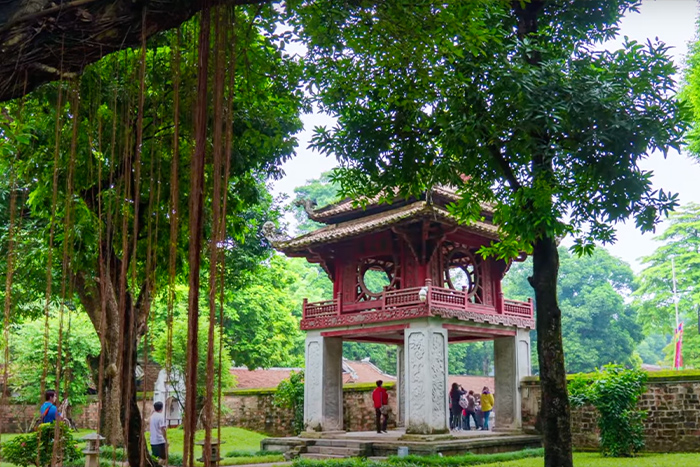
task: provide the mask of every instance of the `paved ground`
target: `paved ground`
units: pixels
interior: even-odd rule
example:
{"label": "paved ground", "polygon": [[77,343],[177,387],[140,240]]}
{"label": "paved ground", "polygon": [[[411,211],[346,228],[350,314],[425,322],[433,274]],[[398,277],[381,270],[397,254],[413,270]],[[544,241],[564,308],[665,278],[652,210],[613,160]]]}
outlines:
{"label": "paved ground", "polygon": [[[339,439],[371,439],[372,441],[389,440],[396,440],[405,434],[405,428],[396,428],[398,429],[391,430],[387,433],[379,434],[374,431],[348,432],[332,437]],[[451,431],[450,434],[456,438],[474,438],[483,437],[506,436],[510,436],[514,434],[513,432],[486,431],[470,430],[470,431],[463,430],[459,431]]]}

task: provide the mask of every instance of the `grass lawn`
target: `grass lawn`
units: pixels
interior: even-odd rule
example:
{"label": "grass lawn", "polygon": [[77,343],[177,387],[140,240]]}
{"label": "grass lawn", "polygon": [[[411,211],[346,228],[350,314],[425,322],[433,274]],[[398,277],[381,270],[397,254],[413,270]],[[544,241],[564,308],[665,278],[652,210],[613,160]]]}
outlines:
{"label": "grass lawn", "polygon": [[[645,454],[639,456],[634,458],[606,458],[597,453],[574,453],[574,467],[695,467],[700,466],[700,453]],[[489,464],[484,465],[483,467],[543,467],[543,458],[530,458],[513,461]]]}
{"label": "grass lawn", "polygon": [[[260,441],[266,437],[265,435],[235,427],[223,427],[221,431],[221,437],[224,443],[221,447],[221,451],[224,457],[220,465],[234,465],[275,462],[285,460],[281,454],[255,455],[260,449]],[[177,428],[167,430],[170,444],[170,454],[182,457],[184,430]],[[95,430],[81,430],[71,433],[76,440]],[[196,432],[195,441],[203,440],[205,435],[203,430]],[[16,434],[3,434],[1,440],[6,441],[18,435]],[[200,446],[195,446],[195,457],[200,459],[202,450]],[[17,467],[13,464],[0,462],[0,467]],[[226,456],[226,454],[235,450],[234,456]],[[85,445],[80,442],[78,447],[82,450]],[[201,462],[196,462],[195,465],[202,466]],[[216,437],[215,429],[212,436]]]}
{"label": "grass lawn", "polygon": [[[220,451],[225,452],[234,450],[255,452],[260,450],[260,441],[266,437],[265,435],[235,427],[222,427],[221,432],[221,436],[223,444]],[[179,428],[173,428],[168,430],[167,437],[168,437],[170,452],[175,453],[182,454],[183,450],[183,446],[184,430]],[[204,439],[205,435],[204,429],[195,433],[195,442],[200,441]],[[195,456],[201,453],[201,447],[195,446]],[[216,429],[212,429],[212,436],[216,437],[217,433]]]}
{"label": "grass lawn", "polygon": [[[219,465],[239,465],[243,464],[275,462],[285,460],[281,454],[275,454],[260,456],[253,455],[260,450],[260,441],[267,437],[259,433],[235,427],[222,427],[221,432],[221,438],[224,443],[219,449],[224,458]],[[183,450],[183,446],[184,430],[178,428],[168,429],[169,451],[169,455],[177,455],[182,456]],[[195,435],[195,442],[203,440],[205,436],[204,430],[200,430]],[[195,446],[195,458],[201,458],[202,446]],[[225,455],[232,451],[236,451],[238,455],[230,457]],[[216,430],[212,430],[212,436],[216,438]],[[240,455],[246,452],[250,453],[250,456]],[[198,462],[194,465],[204,465]]]}

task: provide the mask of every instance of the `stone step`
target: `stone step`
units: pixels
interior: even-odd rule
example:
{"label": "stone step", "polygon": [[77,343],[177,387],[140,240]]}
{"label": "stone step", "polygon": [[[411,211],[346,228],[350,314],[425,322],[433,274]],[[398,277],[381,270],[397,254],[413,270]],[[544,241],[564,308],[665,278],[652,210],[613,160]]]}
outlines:
{"label": "stone step", "polygon": [[333,459],[335,458],[340,459],[345,458],[345,456],[339,455],[320,454],[316,453],[302,453],[299,457],[306,459]]}
{"label": "stone step", "polygon": [[314,441],[314,445],[319,446],[324,446],[347,447],[361,447],[365,445],[372,444],[365,441],[358,440],[342,439],[318,439]]}
{"label": "stone step", "polygon": [[338,455],[346,457],[355,457],[360,455],[363,453],[360,449],[352,447],[343,447],[321,446],[307,446],[307,453],[321,454]]}

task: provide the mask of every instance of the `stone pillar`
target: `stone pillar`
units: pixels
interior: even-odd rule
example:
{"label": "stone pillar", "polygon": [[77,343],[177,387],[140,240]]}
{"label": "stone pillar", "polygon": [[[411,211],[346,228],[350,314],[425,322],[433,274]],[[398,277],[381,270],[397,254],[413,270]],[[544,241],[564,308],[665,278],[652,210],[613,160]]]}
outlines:
{"label": "stone pillar", "polygon": [[531,374],[530,348],[530,337],[529,330],[518,328],[516,336],[494,339],[495,388],[493,388],[495,399],[494,411],[495,415],[494,427],[498,430],[518,430],[522,428],[521,409],[521,393],[520,382],[522,378]]}
{"label": "stone pillar", "polygon": [[440,322],[433,323],[428,319],[411,322],[410,327],[405,332],[404,341],[406,413],[406,432],[412,434],[431,434],[448,432],[447,368],[447,331],[442,327]]}
{"label": "stone pillar", "polygon": [[405,426],[406,415],[405,406],[406,408],[405,383],[405,362],[404,345],[397,345],[397,379],[396,383],[397,413],[396,417],[397,421],[397,426],[401,427]]}
{"label": "stone pillar", "polygon": [[327,338],[322,336],[317,332],[307,332],[305,347],[305,372],[304,415],[305,427],[307,431],[341,431],[343,427],[342,349],[342,338]]}

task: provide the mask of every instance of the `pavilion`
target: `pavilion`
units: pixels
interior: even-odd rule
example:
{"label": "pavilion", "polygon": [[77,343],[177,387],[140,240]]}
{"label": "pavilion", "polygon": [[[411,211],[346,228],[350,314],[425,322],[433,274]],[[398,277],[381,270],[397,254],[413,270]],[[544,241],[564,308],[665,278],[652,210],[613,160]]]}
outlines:
{"label": "pavilion", "polygon": [[498,239],[498,227],[492,223],[492,212],[488,205],[482,206],[481,220],[470,224],[459,223],[446,207],[459,199],[455,192],[445,187],[436,187],[417,198],[395,199],[390,205],[369,199],[361,208],[349,198],[318,210],[306,203],[305,207],[310,219],[326,225],[313,232],[290,239],[279,234],[269,222],[263,230],[276,249],[291,257],[302,257],[321,266],[333,282],[333,299],[316,303],[304,301],[301,329],[306,331],[305,353],[306,373],[304,417],[308,431],[334,432],[343,431],[342,341],[372,342],[397,345],[397,421],[411,434],[448,433],[448,343],[494,340],[495,389],[495,424],[500,431],[521,429],[520,403],[520,379],[530,374],[530,331],[534,326],[532,301],[524,302],[504,299],[500,283],[510,264],[504,260],[484,259],[476,253],[480,247]]}

